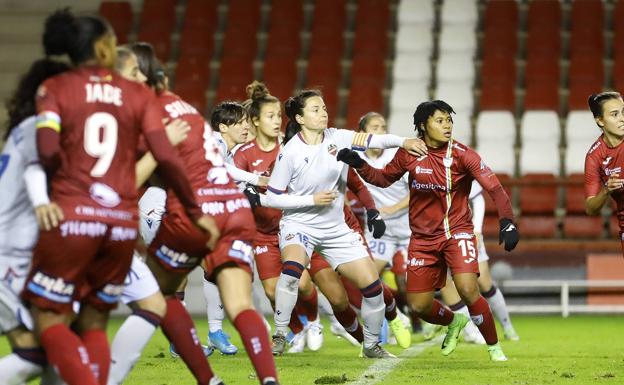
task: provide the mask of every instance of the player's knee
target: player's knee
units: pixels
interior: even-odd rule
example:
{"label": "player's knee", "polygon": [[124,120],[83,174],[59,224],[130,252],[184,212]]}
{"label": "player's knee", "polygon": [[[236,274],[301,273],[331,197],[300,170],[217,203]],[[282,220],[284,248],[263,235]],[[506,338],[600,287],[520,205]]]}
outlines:
{"label": "player's knee", "polygon": [[477,300],[480,295],[479,287],[474,281],[469,283],[463,283],[458,285],[456,284],[457,289],[460,296],[465,303],[472,303]]}
{"label": "player's knee", "polygon": [[140,309],[148,311],[157,315],[161,317],[164,317],[166,313],[167,307],[165,299],[162,294],[159,292],[147,298],[142,300],[137,303]]}

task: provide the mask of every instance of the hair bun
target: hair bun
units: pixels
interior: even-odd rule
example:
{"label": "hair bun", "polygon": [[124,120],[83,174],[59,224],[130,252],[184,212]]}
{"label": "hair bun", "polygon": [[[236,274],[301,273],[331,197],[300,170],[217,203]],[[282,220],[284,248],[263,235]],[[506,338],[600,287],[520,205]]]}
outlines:
{"label": "hair bun", "polygon": [[269,91],[265,84],[256,80],[249,84],[246,88],[246,92],[249,98],[253,100],[259,100],[271,95],[270,94]]}
{"label": "hair bun", "polygon": [[43,43],[46,56],[47,55],[62,55],[70,52],[72,46],[75,42],[76,36],[78,36],[79,32],[76,22],[76,19],[68,7],[56,11],[46,19],[43,37]]}

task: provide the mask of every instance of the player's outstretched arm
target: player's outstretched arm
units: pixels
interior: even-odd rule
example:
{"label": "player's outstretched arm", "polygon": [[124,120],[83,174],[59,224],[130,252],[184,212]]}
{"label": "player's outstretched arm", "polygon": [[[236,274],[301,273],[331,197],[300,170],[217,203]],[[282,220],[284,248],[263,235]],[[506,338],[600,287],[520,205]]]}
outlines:
{"label": "player's outstretched arm", "polygon": [[372,167],[359,156],[357,152],[346,148],[344,148],[337,153],[337,160],[345,163],[354,168],[365,181],[376,186],[383,187],[388,187],[398,180],[405,174],[406,170],[403,166],[405,156],[407,156],[407,151],[400,149],[395,155],[391,162],[386,165],[383,169],[379,169]]}
{"label": "player's outstretched arm", "polygon": [[383,220],[380,215],[380,211],[376,207],[374,200],[367,187],[366,187],[353,168],[349,168],[347,178],[347,186],[356,196],[366,209],[368,230],[373,233],[373,237],[377,239],[382,237],[385,232],[386,228],[385,222]]}

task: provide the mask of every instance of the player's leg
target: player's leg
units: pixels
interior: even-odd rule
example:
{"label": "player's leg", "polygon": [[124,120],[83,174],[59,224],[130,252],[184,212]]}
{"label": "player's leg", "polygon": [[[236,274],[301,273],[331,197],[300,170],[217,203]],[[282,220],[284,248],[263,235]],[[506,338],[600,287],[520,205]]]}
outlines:
{"label": "player's leg", "polygon": [[40,347],[33,333],[23,326],[19,326],[5,333],[12,349],[12,353],[3,357],[0,360],[0,384],[15,385],[26,383],[29,380],[42,374],[47,362],[44,350]]}
{"label": "player's leg", "polygon": [[485,261],[479,263],[480,275],[478,279],[479,288],[483,296],[489,304],[495,317],[502,325],[504,332],[505,339],[514,341],[518,341],[519,337],[514,328],[508,311],[505,299],[501,291],[493,284],[489,266],[489,264],[486,259]]}
{"label": "player's leg", "polygon": [[[460,296],[451,278],[447,278],[446,286],[440,290],[440,293],[443,301],[453,312],[462,314],[470,318],[470,313],[466,305]],[[480,344],[485,344],[485,341],[479,330],[473,322],[469,322],[464,329],[463,332],[464,341],[466,342]]]}
{"label": "player's leg", "polygon": [[309,271],[305,270],[302,275],[299,286],[299,296],[296,307],[296,313],[305,317],[307,321],[305,337],[305,342],[308,348],[313,351],[319,350],[323,344],[323,326],[320,321],[318,310],[318,294],[315,286],[312,281]]}
{"label": "player's leg", "polygon": [[207,305],[207,316],[209,329],[208,338],[208,344],[217,349],[223,354],[228,355],[233,355],[238,352],[238,348],[230,342],[229,337],[223,330],[223,321],[225,317],[224,309],[218,288],[215,284],[211,282],[204,276],[204,279],[202,280],[204,297]]}

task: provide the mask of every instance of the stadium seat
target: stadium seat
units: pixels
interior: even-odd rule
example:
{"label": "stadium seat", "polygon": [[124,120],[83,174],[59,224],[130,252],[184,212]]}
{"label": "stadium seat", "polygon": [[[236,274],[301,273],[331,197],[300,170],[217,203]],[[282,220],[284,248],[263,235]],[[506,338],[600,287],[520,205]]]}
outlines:
{"label": "stadium seat", "polygon": [[438,82],[460,81],[469,83],[472,85],[474,81],[474,62],[472,54],[459,52],[441,52],[436,66],[436,78]]}
{"label": "stadium seat", "polygon": [[571,17],[572,29],[584,26],[594,28],[594,27],[602,29],[604,22],[604,15],[602,1],[592,0],[578,0],[571,3]]}
{"label": "stadium seat", "polygon": [[[547,173],[555,175],[560,175],[560,158],[559,145],[561,132],[557,113],[553,111],[526,111],[522,118],[520,128],[521,147],[519,163],[520,174],[537,173]],[[534,155],[539,153],[539,157]]]}
{"label": "stadium seat", "polygon": [[617,90],[624,90],[624,50],[623,52],[615,55],[613,65],[613,88]]}
{"label": "stadium seat", "polygon": [[574,239],[597,239],[603,237],[604,227],[604,218],[600,216],[572,215],[565,215],[563,222],[563,227],[564,237]]}
{"label": "stadium seat", "polygon": [[566,174],[580,173],[584,173],[584,160],[587,152],[600,135],[602,133],[597,126],[591,112],[586,109],[581,111],[571,111],[568,115],[565,126],[566,144],[565,162]]}
{"label": "stadium seat", "polygon": [[534,0],[528,3],[527,25],[527,29],[529,32],[535,29],[547,28],[552,25],[555,25],[558,29],[560,25],[562,16],[561,11],[561,5],[559,0]]}
{"label": "stadium seat", "polygon": [[179,59],[176,66],[175,81],[176,86],[188,83],[192,83],[202,87],[206,87],[209,85],[210,73],[209,62],[197,57],[189,56],[184,56]]}
{"label": "stadium seat", "polygon": [[133,17],[132,9],[130,3],[127,1],[104,1],[100,4],[99,13],[100,15],[110,22],[115,32],[119,44],[126,44],[128,41],[128,36],[132,29]]}
{"label": "stadium seat", "polygon": [[561,50],[561,45],[560,28],[556,25],[550,25],[527,31],[526,52],[527,57],[533,56],[535,55],[559,60],[559,54]]}
{"label": "stadium seat", "polygon": [[138,41],[147,41],[153,45],[157,57],[163,61],[168,61],[171,49],[171,36],[175,22],[175,12],[176,0],[145,0],[143,3],[138,36]]}
{"label": "stadium seat", "polygon": [[355,83],[350,86],[347,108],[347,123],[346,127],[352,129],[356,129],[360,117],[368,112],[373,111],[383,112],[383,100],[381,88],[371,87],[361,83]]}
{"label": "stadium seat", "polygon": [[514,115],[508,111],[483,111],[478,114],[475,133],[476,135],[476,146],[482,158],[491,169],[497,173],[510,175],[514,175],[515,165],[515,141],[516,135]]}
{"label": "stadium seat", "polygon": [[534,214],[541,215],[554,215],[557,204],[558,186],[555,175],[543,173],[536,173],[534,174],[525,174],[520,177],[519,196],[520,209],[523,216]]}
{"label": "stadium seat", "polygon": [[446,0],[442,3],[441,12],[441,22],[442,26],[446,26],[454,24],[462,24],[476,26],[478,19],[478,10],[476,1],[456,0]]}
{"label": "stadium seat", "polygon": [[263,73],[263,80],[269,88],[270,92],[281,100],[284,100],[291,96],[297,80],[298,70],[296,63],[297,62],[285,60],[280,56],[273,57],[267,57],[264,62]]}
{"label": "stadium seat", "polygon": [[395,82],[391,92],[390,105],[392,108],[405,109],[410,109],[412,114],[415,110],[417,105],[424,100],[429,100],[428,91],[428,84],[424,82],[414,81],[403,81],[399,82]]}
{"label": "stadium seat", "polygon": [[433,24],[435,16],[433,0],[400,0],[397,12],[399,26],[400,25],[415,24],[426,24],[431,27]]}
{"label": "stadium seat", "polygon": [[474,54],[477,46],[475,28],[470,25],[459,24],[457,25],[447,25],[442,28],[439,37],[439,47],[440,53],[449,52],[462,52],[470,54]]}
{"label": "stadium seat", "polygon": [[555,238],[557,230],[557,219],[553,216],[520,216],[517,221],[518,227],[522,237],[526,239],[544,239]]}
{"label": "stadium seat", "polygon": [[156,23],[146,27],[142,27],[138,36],[138,41],[144,41],[150,43],[153,47],[157,58],[166,63],[169,59],[171,51],[171,38],[172,28],[159,27]]}
{"label": "stadium seat", "polygon": [[183,100],[192,105],[201,113],[205,113],[204,112],[206,105],[206,101],[205,88],[199,85],[191,83],[187,83],[180,85],[175,85],[174,92],[180,96]]}
{"label": "stadium seat", "polygon": [[497,29],[501,28],[508,29],[516,29],[518,24],[518,12],[516,0],[497,0],[495,1],[489,1],[486,3],[484,19],[484,26],[486,30],[493,28]]}
{"label": "stadium seat", "polygon": [[433,35],[431,26],[420,24],[414,25],[399,25],[396,37],[396,45],[397,59],[404,53],[410,53],[423,55],[429,58],[433,47]]}
{"label": "stadium seat", "polygon": [[453,115],[453,139],[468,146],[472,146],[472,129],[471,114],[458,112],[456,115]]}
{"label": "stadium seat", "polygon": [[452,106],[457,113],[472,115],[474,97],[473,94],[472,83],[465,81],[462,82],[458,81],[444,81],[442,82],[438,81],[435,93],[435,99],[440,99],[445,101]]}
{"label": "stadium seat", "polygon": [[200,58],[207,63],[210,62],[213,55],[214,41],[213,37],[214,31],[214,26],[211,28],[207,26],[203,27],[189,25],[185,25],[182,32],[179,45],[180,51],[179,56],[180,60],[190,56]]}
{"label": "stadium seat", "polygon": [[534,82],[526,84],[524,99],[523,103],[525,112],[527,110],[550,110],[559,111],[560,106],[559,99],[559,89],[557,83],[550,81],[552,82]]}
{"label": "stadium seat", "polygon": [[491,81],[482,85],[479,104],[481,111],[490,110],[500,110],[515,111],[515,91],[513,85],[506,82],[495,83]]}
{"label": "stadium seat", "polygon": [[414,82],[416,81],[428,83],[431,75],[431,65],[428,57],[418,53],[404,53],[396,56],[393,67],[393,78],[395,82],[400,81],[409,81]]}
{"label": "stadium seat", "polygon": [[261,0],[230,0],[228,11],[226,26],[224,30],[223,47],[223,59],[231,59],[236,58],[239,60],[252,62],[256,56],[257,40],[256,36],[260,23],[260,12]]}
{"label": "stadium seat", "polygon": [[413,137],[415,133],[414,129],[413,120],[413,114],[415,110],[415,107],[407,108],[403,108],[391,107],[390,112],[388,116],[388,132],[396,135],[409,137]]}

